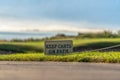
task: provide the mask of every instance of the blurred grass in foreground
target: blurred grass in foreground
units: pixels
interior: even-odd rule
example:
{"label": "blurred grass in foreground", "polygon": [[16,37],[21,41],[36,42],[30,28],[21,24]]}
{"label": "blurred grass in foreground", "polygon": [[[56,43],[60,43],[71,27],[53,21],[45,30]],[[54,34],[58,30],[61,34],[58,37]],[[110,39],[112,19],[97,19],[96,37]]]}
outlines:
{"label": "blurred grass in foreground", "polygon": [[68,62],[95,62],[110,63],[120,63],[120,52],[83,52],[81,53],[75,53],[64,55],[45,55],[42,53],[32,53],[22,54],[23,53],[19,54],[21,53],[17,54],[1,55],[0,56],[0,61],[53,61]]}

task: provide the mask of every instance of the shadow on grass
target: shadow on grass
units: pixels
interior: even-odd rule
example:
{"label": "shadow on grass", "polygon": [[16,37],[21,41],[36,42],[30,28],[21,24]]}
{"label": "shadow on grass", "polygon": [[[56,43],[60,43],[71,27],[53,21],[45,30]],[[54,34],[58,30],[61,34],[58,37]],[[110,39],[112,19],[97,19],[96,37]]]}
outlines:
{"label": "shadow on grass", "polygon": [[44,49],[40,48],[33,46],[24,45],[20,45],[6,44],[0,44],[0,51],[5,51],[9,53],[20,53],[33,52],[43,52],[43,50]]}
{"label": "shadow on grass", "polygon": [[[95,43],[90,43],[79,46],[75,46],[73,49],[74,52],[78,52],[87,51],[98,49],[112,46],[116,45],[120,45],[120,42],[97,42]],[[120,47],[118,47],[114,48],[105,50],[102,51],[120,51]]]}

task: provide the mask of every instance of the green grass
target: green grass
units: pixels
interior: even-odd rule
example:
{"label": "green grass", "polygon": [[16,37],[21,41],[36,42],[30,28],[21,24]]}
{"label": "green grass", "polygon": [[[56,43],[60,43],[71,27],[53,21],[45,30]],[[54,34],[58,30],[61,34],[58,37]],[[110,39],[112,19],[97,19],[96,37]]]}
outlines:
{"label": "green grass", "polygon": [[[29,52],[33,53],[32,52],[38,53],[39,52],[43,52],[44,46],[44,41],[39,41],[37,42],[0,42],[0,50],[11,51],[15,51],[13,52],[19,53],[23,52],[24,53]],[[82,47],[87,48],[91,47],[96,48],[101,48],[111,46],[118,44],[120,44],[120,38],[103,38],[101,39],[98,38],[94,39],[71,39],[73,40],[74,48],[77,47]]]}
{"label": "green grass", "polygon": [[120,52],[84,52],[82,53],[75,53],[64,55],[45,55],[42,53],[36,53],[32,54],[34,53],[20,54],[16,54],[4,55],[0,55],[0,61],[53,61],[68,62],[94,62],[109,63],[120,63]]}
{"label": "green grass", "polygon": [[[106,42],[111,43],[111,42],[120,43],[120,38],[94,38],[92,39],[73,39],[74,46],[80,46],[89,44],[93,43],[91,44],[97,43],[106,43],[104,42],[108,43]],[[96,45],[97,45],[98,44],[96,44]]]}
{"label": "green grass", "polygon": [[[44,47],[44,43],[43,41],[40,41],[36,42],[0,42],[0,50],[9,51],[11,51],[15,53],[13,54],[6,54],[0,55],[0,61],[54,61],[71,62],[95,62],[112,63],[120,63],[120,52],[88,52],[74,53],[66,55],[44,55],[43,51]],[[105,38],[101,39],[97,38],[98,39],[72,39],[74,44],[74,47],[81,47],[86,48],[93,47],[97,48],[96,47],[100,48],[102,47],[111,46],[115,45],[120,44],[120,38]]]}

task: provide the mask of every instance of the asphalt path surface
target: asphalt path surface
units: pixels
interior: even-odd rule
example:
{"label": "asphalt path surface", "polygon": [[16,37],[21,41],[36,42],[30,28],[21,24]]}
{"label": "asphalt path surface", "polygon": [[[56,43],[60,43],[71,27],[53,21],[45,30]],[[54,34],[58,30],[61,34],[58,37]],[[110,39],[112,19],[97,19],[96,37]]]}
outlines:
{"label": "asphalt path surface", "polygon": [[120,64],[115,64],[99,63],[85,63],[69,62],[6,62],[2,61],[4,62],[0,62],[0,80],[120,80]]}

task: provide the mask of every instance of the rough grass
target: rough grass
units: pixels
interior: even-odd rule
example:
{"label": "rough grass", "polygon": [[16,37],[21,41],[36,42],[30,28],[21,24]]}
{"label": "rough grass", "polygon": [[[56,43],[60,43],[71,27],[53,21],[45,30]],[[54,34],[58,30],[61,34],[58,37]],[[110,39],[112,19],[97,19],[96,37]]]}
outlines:
{"label": "rough grass", "polygon": [[41,48],[39,48],[35,46],[21,45],[15,44],[17,45],[13,44],[0,44],[0,50],[6,51],[10,51],[14,53],[18,52],[19,53],[33,52],[43,52],[43,49]]}
{"label": "rough grass", "polygon": [[120,63],[120,52],[101,52],[103,53],[99,52],[85,52],[81,53],[75,53],[64,55],[45,55],[42,53],[33,53],[21,54],[23,53],[19,54],[14,54],[4,55],[0,55],[0,61],[53,61],[68,62],[94,62],[99,63],[97,62],[106,63]]}
{"label": "rough grass", "polygon": [[[94,62],[111,63],[120,63],[120,52],[87,52],[75,53],[64,55],[44,55],[43,50],[44,46],[43,48],[44,42],[42,41],[38,42],[0,42],[0,50],[11,51],[16,53],[14,54],[4,54],[0,55],[0,61],[53,61],[70,62]],[[111,38],[112,39],[108,38],[106,38],[108,39],[73,39],[74,47],[79,47],[86,48],[84,49],[91,47],[89,48],[93,47],[97,48],[115,45],[118,44],[120,44],[120,38],[113,38],[115,39]]]}

